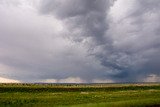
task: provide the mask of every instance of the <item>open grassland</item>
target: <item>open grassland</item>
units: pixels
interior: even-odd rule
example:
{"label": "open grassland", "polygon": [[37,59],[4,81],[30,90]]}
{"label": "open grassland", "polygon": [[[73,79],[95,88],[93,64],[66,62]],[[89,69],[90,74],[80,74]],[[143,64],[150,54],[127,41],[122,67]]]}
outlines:
{"label": "open grassland", "polygon": [[69,107],[121,107],[150,107],[155,106],[155,107],[160,105],[160,84],[156,83],[155,84],[151,83],[153,84],[0,84],[0,106],[3,107],[20,107],[24,106],[29,107],[27,106],[38,107],[62,107],[60,106]]}

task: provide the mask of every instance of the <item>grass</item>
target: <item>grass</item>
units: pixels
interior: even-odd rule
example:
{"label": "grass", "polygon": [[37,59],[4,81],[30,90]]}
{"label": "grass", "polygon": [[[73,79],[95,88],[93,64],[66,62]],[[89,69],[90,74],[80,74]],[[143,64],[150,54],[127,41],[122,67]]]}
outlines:
{"label": "grass", "polygon": [[156,105],[160,105],[160,84],[0,84],[0,106],[5,107],[20,107],[24,106],[41,107],[62,107],[60,106],[69,107],[121,107],[143,107]]}

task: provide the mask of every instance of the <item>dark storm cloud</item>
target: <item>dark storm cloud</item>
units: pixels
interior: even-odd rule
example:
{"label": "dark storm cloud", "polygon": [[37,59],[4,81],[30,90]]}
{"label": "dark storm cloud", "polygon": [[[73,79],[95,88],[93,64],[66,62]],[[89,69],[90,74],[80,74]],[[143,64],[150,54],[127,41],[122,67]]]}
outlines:
{"label": "dark storm cloud", "polygon": [[[124,74],[124,70],[128,68],[124,65],[128,62],[122,61],[118,61],[116,60],[120,60],[121,57],[125,56],[124,54],[114,49],[113,45],[113,41],[111,35],[107,33],[109,29],[110,20],[108,18],[108,14],[109,10],[112,5],[113,1],[105,0],[86,0],[88,1],[78,0],[77,1],[71,0],[68,2],[63,1],[59,1],[47,0],[42,2],[42,4],[46,4],[42,6],[42,12],[46,14],[52,14],[65,21],[68,28],[71,33],[72,37],[75,41],[79,40],[79,42],[82,42],[86,40],[86,38],[92,38],[87,42],[89,46],[88,53],[90,55],[94,55],[100,61],[101,65],[105,66],[107,71],[108,72],[112,72],[117,71],[118,73],[109,74],[114,76],[112,77],[126,77],[120,75]],[[76,30],[78,29],[79,32],[74,33],[75,29]],[[128,60],[127,58],[125,59],[124,58],[121,60]],[[49,8],[44,8],[47,7]]]}
{"label": "dark storm cloud", "polygon": [[17,0],[1,0],[0,3],[0,67],[0,77],[6,77],[28,82],[42,81],[43,82],[74,82],[72,81],[81,82],[118,82],[153,81],[160,81],[159,77],[160,49],[160,24],[158,23],[160,20],[160,0],[83,0],[35,0],[34,2],[31,0],[23,0],[25,1]]}
{"label": "dark storm cloud", "polygon": [[[160,40],[159,31],[160,27],[158,23],[160,14],[159,13],[159,8],[160,2],[157,0],[153,1],[149,0],[145,1],[146,0],[119,0],[115,1],[103,0],[97,1],[99,0],[89,0],[85,1],[81,0],[74,1],[74,0],[67,1],[45,0],[42,7],[42,12],[46,14],[52,14],[65,21],[71,34],[75,40],[75,41],[81,39],[79,42],[86,40],[86,38],[92,38],[87,42],[89,46],[89,53],[95,56],[99,60],[102,65],[111,70],[111,74],[106,75],[113,78],[111,79],[116,79],[119,81],[139,81],[138,79],[145,77],[146,75],[153,74],[159,75],[160,68],[158,65],[160,60],[158,55],[160,45],[159,38]],[[80,31],[78,33],[74,33],[75,29]]]}
{"label": "dark storm cloud", "polygon": [[[158,65],[160,60],[159,58],[159,54],[157,54],[157,52],[159,53],[160,41],[159,43],[160,38],[159,33],[159,27],[160,27],[158,23],[160,14],[159,9],[160,2],[157,0],[153,1],[149,0],[145,1],[146,0],[131,0],[131,3],[128,7],[128,2],[124,2],[123,0],[119,0],[114,4],[116,8],[112,8],[110,13],[112,17],[112,21],[111,26],[113,27],[110,27],[112,36],[114,41],[113,43],[115,50],[119,50],[118,51],[117,53],[121,53],[123,55],[116,59],[123,63],[124,61],[127,68],[129,75],[130,73],[130,77],[129,79],[133,78],[139,80],[145,77],[146,75],[153,74],[159,75],[159,73],[160,67],[156,66]],[[120,4],[125,4],[122,6],[126,6],[127,9],[121,10]],[[121,58],[125,56],[127,56],[127,59],[119,60]],[[121,14],[116,12],[117,10],[121,11]],[[125,72],[125,69],[121,70]],[[124,65],[121,66],[124,67]]]}
{"label": "dark storm cloud", "polygon": [[[108,26],[108,24],[106,21],[106,13],[108,10],[112,2],[108,0],[68,0],[69,1],[61,0],[62,1],[54,0],[44,0],[43,2],[42,0],[42,5],[41,12],[45,14],[52,14],[59,18],[59,19],[64,20],[69,30],[69,31],[73,31],[73,32],[78,30],[79,32],[77,33],[79,34],[74,34],[76,40],[82,40],[87,38],[85,37],[91,37],[95,40],[100,43],[104,40],[103,37]],[[79,35],[80,32],[81,34],[82,35],[78,36],[75,35]],[[73,34],[72,32],[71,36]]]}

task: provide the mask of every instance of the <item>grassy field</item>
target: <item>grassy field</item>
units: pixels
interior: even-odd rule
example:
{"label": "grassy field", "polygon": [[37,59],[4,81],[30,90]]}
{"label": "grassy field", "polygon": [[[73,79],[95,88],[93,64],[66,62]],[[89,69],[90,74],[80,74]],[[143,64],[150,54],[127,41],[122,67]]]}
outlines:
{"label": "grassy field", "polygon": [[0,84],[0,106],[3,107],[35,107],[160,107],[160,84],[156,83],[156,84],[151,83],[153,84]]}

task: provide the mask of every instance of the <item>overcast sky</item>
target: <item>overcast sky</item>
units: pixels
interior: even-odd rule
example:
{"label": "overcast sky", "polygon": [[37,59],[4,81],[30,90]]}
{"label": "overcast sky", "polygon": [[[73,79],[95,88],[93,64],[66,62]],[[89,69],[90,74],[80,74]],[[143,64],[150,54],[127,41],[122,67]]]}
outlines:
{"label": "overcast sky", "polygon": [[103,82],[107,83],[114,82],[160,82],[160,0],[0,0],[0,82],[35,82],[74,83],[94,83]]}

